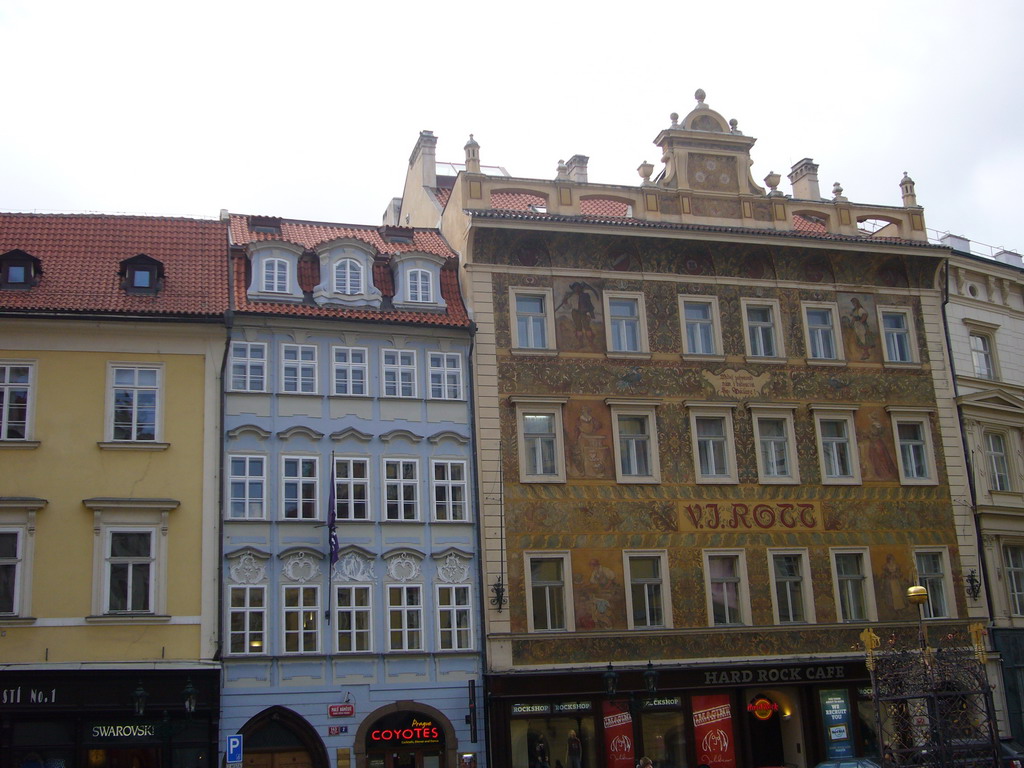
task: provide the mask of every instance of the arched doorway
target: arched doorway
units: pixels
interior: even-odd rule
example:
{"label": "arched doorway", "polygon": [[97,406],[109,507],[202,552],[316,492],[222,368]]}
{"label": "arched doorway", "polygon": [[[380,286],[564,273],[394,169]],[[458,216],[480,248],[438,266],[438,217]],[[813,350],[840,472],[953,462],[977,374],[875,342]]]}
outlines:
{"label": "arched doorway", "polygon": [[449,720],[437,709],[415,701],[405,700],[386,705],[372,712],[363,720],[357,731],[354,744],[356,768],[457,768],[456,758],[458,747],[457,738]]}
{"label": "arched doorway", "polygon": [[330,768],[327,752],[320,737],[306,720],[292,710],[279,706],[273,706],[261,712],[249,720],[239,731],[244,737],[245,751],[245,768]]}

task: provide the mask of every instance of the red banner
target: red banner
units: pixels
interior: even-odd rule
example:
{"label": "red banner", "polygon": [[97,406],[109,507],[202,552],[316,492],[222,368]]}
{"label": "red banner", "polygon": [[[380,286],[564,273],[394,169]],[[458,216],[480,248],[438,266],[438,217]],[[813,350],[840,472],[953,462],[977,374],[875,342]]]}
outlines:
{"label": "red banner", "polygon": [[635,768],[635,758],[633,738],[633,725],[627,702],[618,702],[602,701],[603,727],[607,768]]}
{"label": "red banner", "polygon": [[707,765],[711,768],[735,768],[736,762],[734,747],[732,716],[729,694],[718,694],[714,695],[691,696],[694,726],[694,737],[698,763]]}

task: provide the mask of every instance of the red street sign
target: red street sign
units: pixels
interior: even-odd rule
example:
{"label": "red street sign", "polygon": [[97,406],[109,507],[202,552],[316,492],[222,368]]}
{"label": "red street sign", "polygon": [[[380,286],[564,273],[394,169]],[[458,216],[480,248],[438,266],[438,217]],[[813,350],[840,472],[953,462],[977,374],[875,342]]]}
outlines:
{"label": "red street sign", "polygon": [[328,713],[330,717],[349,717],[354,716],[355,712],[354,704],[335,704],[328,707]]}

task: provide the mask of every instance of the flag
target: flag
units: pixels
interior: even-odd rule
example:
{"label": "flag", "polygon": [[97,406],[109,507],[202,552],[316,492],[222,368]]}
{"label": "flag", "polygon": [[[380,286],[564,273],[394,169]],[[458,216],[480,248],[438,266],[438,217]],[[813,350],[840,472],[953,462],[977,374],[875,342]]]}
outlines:
{"label": "flag", "polygon": [[330,564],[333,568],[339,557],[339,543],[336,525],[336,465],[333,453],[331,454],[331,474],[327,518],[327,527],[328,531]]}

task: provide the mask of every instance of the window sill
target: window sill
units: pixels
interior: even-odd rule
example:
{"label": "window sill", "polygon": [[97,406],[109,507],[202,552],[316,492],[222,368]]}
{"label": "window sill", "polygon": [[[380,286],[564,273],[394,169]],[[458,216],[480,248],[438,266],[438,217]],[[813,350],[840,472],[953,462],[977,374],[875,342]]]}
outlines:
{"label": "window sill", "polygon": [[759,356],[747,355],[745,358],[745,362],[749,364],[768,364],[779,365],[788,363],[788,358],[784,357],[764,356]]}
{"label": "window sill", "polygon": [[846,360],[840,359],[825,359],[807,358],[806,361],[807,365],[831,367],[845,367],[847,364]]}
{"label": "window sill", "polygon": [[226,394],[271,394],[268,390],[242,389],[228,389]]}
{"label": "window sill", "polygon": [[900,480],[902,486],[933,486],[938,485],[938,480],[931,478],[909,478],[901,477]]}
{"label": "window sill", "polygon": [[564,484],[566,481],[565,477],[557,476],[548,477],[540,476],[520,476],[520,482],[524,484],[545,484],[560,483]]}
{"label": "window sill", "polygon": [[34,440],[0,440],[0,450],[30,450],[38,448],[42,441]]}
{"label": "window sill", "polygon": [[722,485],[729,484],[738,484],[738,479],[732,476],[717,478],[719,477],[707,477],[697,476],[695,480],[696,484]]}
{"label": "window sill", "polygon": [[1017,502],[1018,504],[1024,500],[1024,493],[1020,492],[1012,491],[989,489],[989,493],[993,500],[993,501],[1002,500],[1009,502]]}
{"label": "window sill", "polygon": [[276,522],[283,523],[304,523],[323,524],[322,520],[317,517],[315,518],[280,518],[276,520]]}
{"label": "window sill", "polygon": [[653,485],[660,484],[661,480],[659,476],[617,476],[616,480],[618,484],[627,485]]}
{"label": "window sill", "polygon": [[116,614],[108,614],[85,616],[85,622],[91,624],[122,624],[145,623],[169,623],[172,618],[170,615],[161,615],[150,613],[120,613]]}
{"label": "window sill", "polygon": [[269,519],[264,517],[260,518],[253,518],[249,517],[245,518],[238,518],[228,517],[223,519],[225,523],[267,523]]}
{"label": "window sill", "polygon": [[322,397],[318,392],[304,392],[282,391],[275,393],[280,396],[301,396],[314,398],[315,397]]}
{"label": "window sill", "polygon": [[455,520],[447,519],[436,519],[436,518],[430,521],[432,524],[447,525],[469,524],[473,522],[468,519],[459,519]]}
{"label": "window sill", "polygon": [[155,451],[162,451],[166,450],[170,447],[170,443],[151,441],[105,441],[96,443],[102,450],[132,450]]}
{"label": "window sill", "polygon": [[684,361],[705,362],[725,362],[726,359],[726,355],[709,354],[681,353],[681,357]]}
{"label": "window sill", "polygon": [[416,395],[388,395],[382,394],[379,399],[381,400],[396,401],[420,401],[423,399]]}
{"label": "window sill", "polygon": [[915,361],[883,361],[883,367],[895,370],[902,369],[914,370],[922,368],[922,363]]}
{"label": "window sill", "polygon": [[861,485],[862,483],[860,478],[827,478],[822,479],[821,484],[825,486],[850,486]]}
{"label": "window sill", "polygon": [[767,485],[799,485],[800,481],[799,478],[789,477],[780,478],[774,477],[759,477],[758,484]]}
{"label": "window sill", "polygon": [[418,518],[419,517],[411,519],[390,519],[388,518],[380,520],[381,524],[418,524],[424,521]]}
{"label": "window sill", "polygon": [[328,397],[333,398],[351,400],[364,400],[371,401],[374,399],[372,395],[366,394],[355,394],[335,393],[331,393]]}
{"label": "window sill", "polygon": [[467,399],[463,397],[455,398],[444,398],[431,397],[427,398],[428,402],[442,403],[444,402],[465,403]]}
{"label": "window sill", "polygon": [[25,626],[33,624],[37,621],[36,617],[29,617],[11,615],[7,616],[0,616],[0,626]]}
{"label": "window sill", "polygon": [[539,356],[548,356],[553,357],[558,355],[558,349],[542,348],[524,348],[514,347],[509,350],[511,355],[522,356],[530,355]]}
{"label": "window sill", "polygon": [[632,352],[628,351],[608,350],[606,353],[606,357],[610,359],[646,360],[651,359],[652,355],[649,351],[640,351]]}

